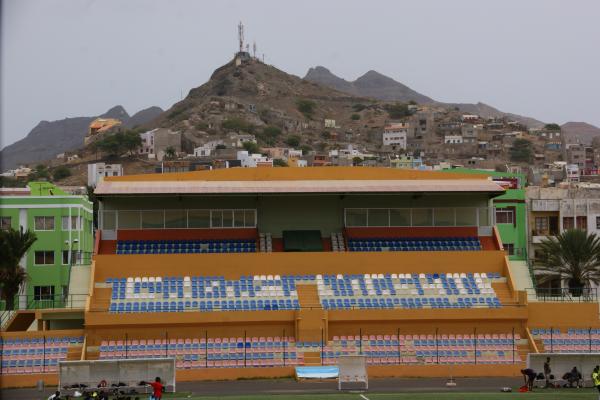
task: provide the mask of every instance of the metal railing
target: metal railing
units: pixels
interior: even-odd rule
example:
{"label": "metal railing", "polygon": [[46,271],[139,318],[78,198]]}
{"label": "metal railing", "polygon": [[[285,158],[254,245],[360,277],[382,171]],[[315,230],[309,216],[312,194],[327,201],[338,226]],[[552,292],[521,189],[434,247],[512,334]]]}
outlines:
{"label": "metal railing", "polygon": [[14,310],[6,310],[6,305],[4,301],[0,301],[0,308],[3,312],[3,314],[20,310],[31,310],[42,309],[63,308],[67,309],[80,308],[84,308],[88,294],[63,294],[39,296],[25,294],[15,296]]}
{"label": "metal railing", "polygon": [[577,289],[561,288],[543,288],[538,287],[534,288],[527,288],[526,290],[528,294],[535,294],[538,301],[547,302],[598,302],[598,297],[597,288],[586,287]]}

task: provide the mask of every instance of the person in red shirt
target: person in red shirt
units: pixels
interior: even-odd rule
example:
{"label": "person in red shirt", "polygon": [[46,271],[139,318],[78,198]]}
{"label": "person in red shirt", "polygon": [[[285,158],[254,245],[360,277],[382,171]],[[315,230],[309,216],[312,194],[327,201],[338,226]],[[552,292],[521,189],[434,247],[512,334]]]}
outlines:
{"label": "person in red shirt", "polygon": [[153,387],[153,392],[152,399],[154,400],[158,400],[162,399],[162,395],[164,388],[164,386],[162,385],[160,377],[156,377],[154,382],[149,383],[149,385]]}

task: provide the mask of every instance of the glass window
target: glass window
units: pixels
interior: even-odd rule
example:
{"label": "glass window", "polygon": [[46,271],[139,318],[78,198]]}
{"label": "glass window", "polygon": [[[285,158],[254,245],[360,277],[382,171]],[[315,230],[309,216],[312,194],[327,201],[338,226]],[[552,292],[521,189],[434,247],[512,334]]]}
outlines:
{"label": "glass window", "polygon": [[537,235],[547,235],[548,233],[548,217],[535,217],[535,230],[534,234]]}
{"label": "glass window", "polygon": [[367,209],[346,209],[346,226],[351,227],[362,227],[367,226]]}
{"label": "glass window", "polygon": [[454,208],[435,208],[434,211],[434,222],[436,226],[455,226],[454,215]]}
{"label": "glass window", "polygon": [[368,226],[379,227],[385,227],[389,226],[389,209],[368,209]]}
{"label": "glass window", "polygon": [[165,228],[187,228],[186,214],[186,210],[165,210]]}
{"label": "glass window", "polygon": [[503,244],[504,249],[508,256],[509,255],[514,255],[514,244],[510,243],[507,243]]}
{"label": "glass window", "polygon": [[479,217],[479,226],[490,226],[490,213],[488,208],[480,208],[478,209]]}
{"label": "glass window", "polygon": [[585,216],[579,216],[577,217],[576,218],[577,228],[581,230],[587,230],[587,217]]}
{"label": "glass window", "polygon": [[229,228],[233,227],[233,210],[224,210],[222,211],[223,219],[223,225],[221,225],[225,228]]}
{"label": "glass window", "polygon": [[244,221],[244,214],[245,214],[244,210],[234,210],[234,227],[238,228],[239,227],[243,228],[245,226]]}
{"label": "glass window", "polygon": [[79,230],[81,225],[80,217],[74,216],[70,216],[71,223],[69,228],[69,217],[67,216],[62,216],[61,221],[62,229],[63,231],[74,230]]}
{"label": "glass window", "polygon": [[210,223],[210,210],[188,210],[188,228],[210,228],[211,224]]}
{"label": "glass window", "polygon": [[574,220],[573,217],[563,217],[563,230],[570,230],[575,228],[574,224]]}
{"label": "glass window", "polygon": [[143,211],[141,216],[142,220],[142,229],[164,229],[164,210],[146,210],[148,211]]}
{"label": "glass window", "polygon": [[52,300],[54,296],[54,286],[34,286],[34,300],[40,301],[41,300]]}
{"label": "glass window", "polygon": [[600,216],[597,216],[596,219],[596,229],[600,229]]}
{"label": "glass window", "polygon": [[211,210],[211,227],[214,228],[219,228],[223,227],[223,214],[221,210]]}
{"label": "glass window", "polygon": [[54,251],[35,251],[34,256],[35,258],[34,263],[37,265],[53,265],[54,263]]}
{"label": "glass window", "polygon": [[256,227],[256,211],[254,210],[245,210],[245,217],[244,219],[245,223],[245,227]]}
{"label": "glass window", "polygon": [[0,217],[0,230],[9,230],[11,227],[11,217],[6,217],[6,216],[4,217]]}
{"label": "glass window", "polygon": [[497,208],[495,212],[496,220],[496,224],[513,224],[514,222],[514,209],[510,208]]}
{"label": "glass window", "polygon": [[432,226],[433,220],[433,209],[412,209],[412,226]]}
{"label": "glass window", "polygon": [[410,215],[410,209],[390,209],[390,226],[411,226]]}
{"label": "glass window", "polygon": [[102,216],[102,226],[101,228],[105,230],[115,230],[116,228],[116,211],[103,211]]}
{"label": "glass window", "polygon": [[137,211],[118,211],[118,229],[140,229],[141,223],[140,225],[140,220],[141,212],[136,210]]}
{"label": "glass window", "polygon": [[34,218],[35,230],[42,231],[47,230],[45,231],[50,231],[54,230],[54,217],[52,216],[36,216]]}
{"label": "glass window", "polygon": [[477,213],[478,212],[476,208],[470,208],[460,207],[455,209],[456,215],[456,226],[477,226]]}

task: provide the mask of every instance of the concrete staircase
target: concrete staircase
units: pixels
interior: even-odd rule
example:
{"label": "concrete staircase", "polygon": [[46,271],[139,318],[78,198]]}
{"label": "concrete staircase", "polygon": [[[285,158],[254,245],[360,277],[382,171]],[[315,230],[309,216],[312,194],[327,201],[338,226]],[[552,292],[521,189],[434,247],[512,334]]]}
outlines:
{"label": "concrete staircase", "polygon": [[86,300],[89,295],[89,286],[91,275],[91,266],[72,266],[71,268],[69,284],[69,295],[67,307],[72,308],[84,308],[85,306]]}
{"label": "concrete staircase", "polygon": [[307,351],[309,352],[304,352],[304,365],[309,366],[318,366],[322,365],[321,355],[321,351]]}
{"label": "concrete staircase", "polygon": [[491,284],[501,304],[505,305],[510,304],[515,304],[517,301],[513,296],[506,282],[496,282]]}
{"label": "concrete staircase", "polygon": [[297,288],[298,297],[300,306],[303,309],[322,309],[318,293],[318,289],[316,285],[312,284],[298,284],[296,288]]}
{"label": "concrete staircase", "polygon": [[[533,288],[534,284],[531,277],[528,265],[526,261],[516,261],[512,260],[514,261],[509,261],[509,267],[511,275],[512,275],[516,290],[524,290]],[[533,291],[529,289],[528,294],[528,301],[536,301],[537,297]]]}

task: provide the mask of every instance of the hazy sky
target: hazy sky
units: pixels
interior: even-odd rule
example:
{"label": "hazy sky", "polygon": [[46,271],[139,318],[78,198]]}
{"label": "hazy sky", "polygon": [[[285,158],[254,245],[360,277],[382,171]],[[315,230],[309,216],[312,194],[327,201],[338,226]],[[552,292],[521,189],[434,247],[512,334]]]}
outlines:
{"label": "hazy sky", "polygon": [[437,100],[452,102],[484,102],[503,110],[554,122],[587,121],[600,127],[600,0],[498,0],[380,1],[318,0],[272,1],[94,0],[4,0],[2,9],[1,100],[3,146],[25,136],[39,121],[101,114],[113,105],[122,104],[130,114],[152,105],[168,108],[191,89],[205,82],[215,68],[229,61],[237,47],[237,22],[243,20],[248,41],[256,40],[260,54],[265,53],[267,62],[302,77],[310,66],[323,65],[339,76],[352,80],[373,68]]}

